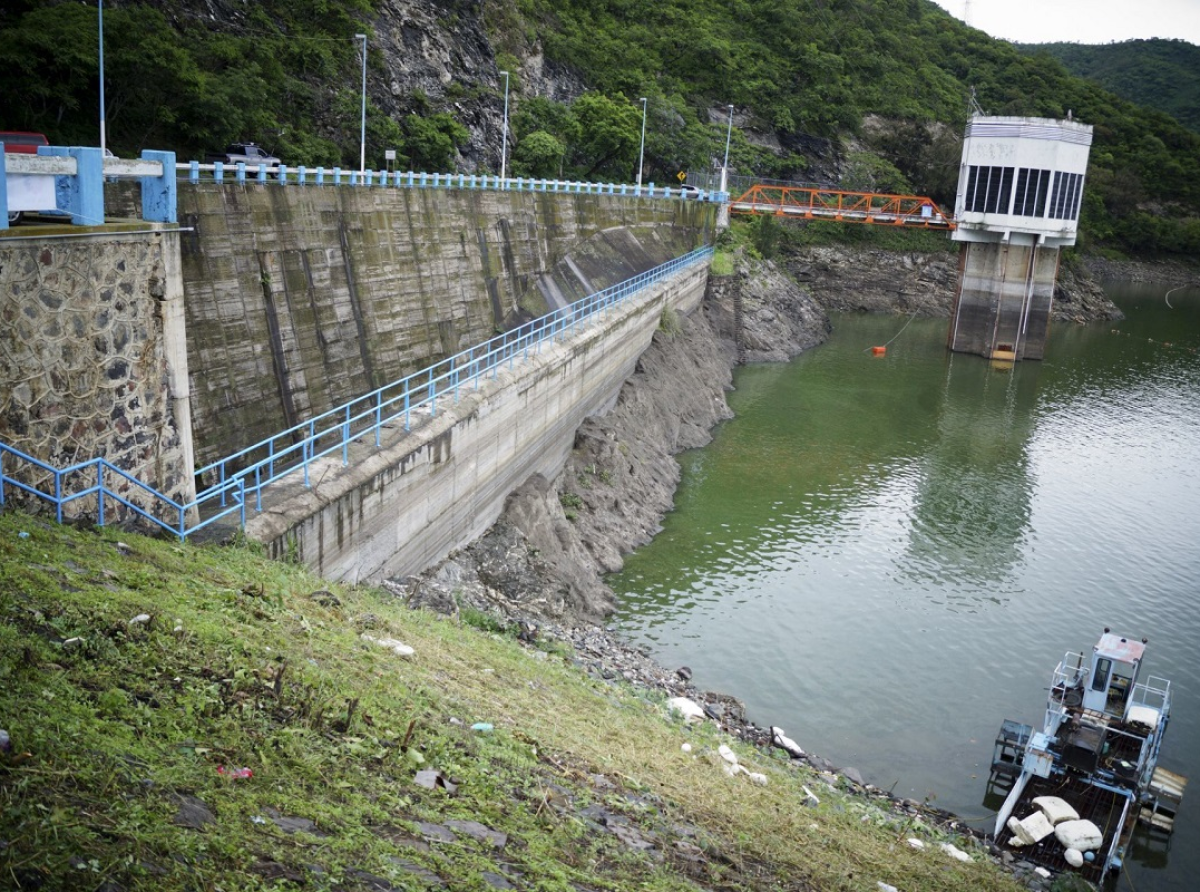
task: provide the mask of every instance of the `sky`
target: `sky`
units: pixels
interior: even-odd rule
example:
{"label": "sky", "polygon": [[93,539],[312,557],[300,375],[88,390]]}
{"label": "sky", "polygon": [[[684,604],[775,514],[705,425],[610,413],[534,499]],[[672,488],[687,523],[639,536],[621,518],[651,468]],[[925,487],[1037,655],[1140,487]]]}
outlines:
{"label": "sky", "polygon": [[1069,42],[1099,44],[1140,38],[1179,38],[1200,46],[1200,0],[933,0],[962,21],[969,6],[969,24],[994,37],[1023,43]]}

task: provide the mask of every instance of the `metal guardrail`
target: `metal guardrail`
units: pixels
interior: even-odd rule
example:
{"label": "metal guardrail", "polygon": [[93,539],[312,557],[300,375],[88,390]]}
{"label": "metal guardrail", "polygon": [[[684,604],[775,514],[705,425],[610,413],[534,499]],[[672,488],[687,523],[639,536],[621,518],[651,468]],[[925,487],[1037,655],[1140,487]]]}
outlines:
{"label": "metal guardrail", "polygon": [[269,185],[348,186],[452,189],[483,189],[503,191],[528,191],[610,195],[718,202],[728,201],[728,193],[690,187],[671,188],[650,183],[644,186],[624,183],[598,183],[581,181],[498,176],[489,174],[435,173],[408,171],[367,170],[363,171],[334,168],[245,163],[227,164],[220,162],[205,163],[192,161],[176,164],[177,179],[194,185],[203,182]]}
{"label": "metal guardrail", "polygon": [[[100,457],[59,470],[0,442],[0,505],[5,504],[8,485],[55,506],[58,521],[62,522],[64,506],[89,496],[97,497],[98,523],[104,525],[105,499],[115,500],[141,517],[183,539],[220,519],[237,514],[239,526],[244,526],[247,500],[253,495],[255,510],[262,510],[262,493],[269,485],[299,471],[308,487],[312,462],[340,451],[344,466],[349,462],[350,443],[372,437],[376,448],[382,446],[382,428],[400,419],[409,431],[414,413],[437,415],[439,400],[458,399],[462,388],[478,388],[482,380],[539,351],[543,345],[566,337],[589,319],[625,302],[643,289],[713,255],[712,246],[705,246],[580,300],[322,414],[198,470],[198,477],[215,480],[187,504],[177,502]],[[136,505],[109,486],[106,471],[134,487],[160,508],[160,517]],[[25,483],[6,468],[6,458],[49,475],[49,490]]]}

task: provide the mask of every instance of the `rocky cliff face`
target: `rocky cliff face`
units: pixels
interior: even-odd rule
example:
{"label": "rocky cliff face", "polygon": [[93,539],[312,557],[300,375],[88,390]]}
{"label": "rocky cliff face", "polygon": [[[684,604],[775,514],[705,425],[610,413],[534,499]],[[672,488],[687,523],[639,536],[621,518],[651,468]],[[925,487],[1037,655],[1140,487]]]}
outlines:
{"label": "rocky cliff face", "polygon": [[[802,249],[781,261],[797,281],[809,289],[820,306],[829,311],[898,313],[948,317],[953,309],[958,277],[958,251],[941,253],[898,252],[837,246]],[[1105,297],[1101,288],[1086,269],[1069,267],[1060,265],[1052,310],[1052,320],[1058,322],[1083,322],[1122,318],[1121,312]]]}

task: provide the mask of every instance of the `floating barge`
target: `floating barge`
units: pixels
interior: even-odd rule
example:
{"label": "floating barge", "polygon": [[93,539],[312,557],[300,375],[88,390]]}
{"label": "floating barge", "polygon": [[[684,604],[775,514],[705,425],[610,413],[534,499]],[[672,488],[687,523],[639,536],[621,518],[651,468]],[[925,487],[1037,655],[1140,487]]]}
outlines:
{"label": "floating barge", "polygon": [[1147,643],[1119,636],[1106,629],[1089,657],[1069,651],[1053,672],[1042,730],[1006,719],[995,741],[990,789],[1008,792],[997,814],[994,837],[999,844],[1012,847],[1018,856],[1056,872],[1075,872],[1098,886],[1109,873],[1120,871],[1138,821],[1160,836],[1170,836],[1187,780],[1157,765],[1170,714],[1170,681],[1153,676],[1139,677]]}

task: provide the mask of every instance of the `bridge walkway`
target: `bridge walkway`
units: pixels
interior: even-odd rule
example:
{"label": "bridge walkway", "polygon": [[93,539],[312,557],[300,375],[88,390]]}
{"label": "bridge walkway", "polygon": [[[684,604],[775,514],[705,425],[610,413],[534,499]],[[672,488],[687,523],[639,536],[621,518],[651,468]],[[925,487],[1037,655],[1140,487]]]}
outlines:
{"label": "bridge walkway", "polygon": [[749,215],[765,215],[804,220],[822,219],[844,222],[889,225],[950,231],[955,229],[953,218],[943,212],[933,200],[927,197],[868,192],[853,192],[813,186],[791,186],[760,184],[752,186],[741,195],[730,201],[730,214]]}

